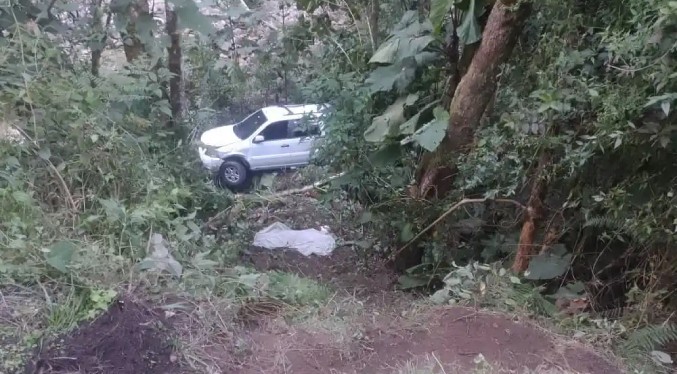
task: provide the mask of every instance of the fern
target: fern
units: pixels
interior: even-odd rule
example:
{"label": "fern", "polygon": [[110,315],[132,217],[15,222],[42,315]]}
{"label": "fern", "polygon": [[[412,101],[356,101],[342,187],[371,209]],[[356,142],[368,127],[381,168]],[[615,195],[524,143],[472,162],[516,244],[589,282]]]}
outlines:
{"label": "fern", "polygon": [[632,353],[646,352],[656,349],[673,341],[677,341],[677,324],[667,324],[663,325],[652,325],[641,328],[631,333],[622,347],[625,352]]}
{"label": "fern", "polygon": [[629,224],[624,219],[605,216],[590,217],[585,221],[584,227],[595,228],[604,228],[616,230],[619,233],[625,234],[637,242],[641,243],[646,239],[642,232],[638,227]]}
{"label": "fern", "polygon": [[587,219],[583,227],[602,228],[609,228],[621,230],[624,230],[626,227],[625,221],[619,218],[615,218],[606,216],[599,216],[593,217]]}

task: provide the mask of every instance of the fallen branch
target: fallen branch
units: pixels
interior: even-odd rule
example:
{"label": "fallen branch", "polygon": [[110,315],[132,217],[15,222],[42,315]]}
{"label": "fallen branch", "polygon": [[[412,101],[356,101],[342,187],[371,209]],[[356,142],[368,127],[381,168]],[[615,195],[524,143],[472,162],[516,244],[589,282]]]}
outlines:
{"label": "fallen branch", "polygon": [[[322,186],[337,178],[338,178],[346,174],[344,172],[314,183],[310,185],[295,189],[291,189],[268,195],[258,195],[257,197],[264,199],[272,199],[291,195],[306,192]],[[217,222],[227,213],[231,212],[232,206],[219,212],[202,225],[203,230],[207,228],[214,229],[213,224]],[[240,201],[245,199],[251,195],[246,194],[241,195],[236,195],[234,201]]]}
{"label": "fallen branch", "polygon": [[422,236],[431,229],[460,207],[467,204],[476,203],[483,203],[489,201],[497,202],[502,203],[507,203],[515,205],[523,209],[526,209],[526,207],[518,201],[510,199],[501,199],[481,198],[477,198],[473,199],[465,198],[452,206],[429,225],[421,231],[412,239],[399,249],[393,254],[392,253],[391,258],[395,258],[403,251],[415,242]]}
{"label": "fallen branch", "polygon": [[[313,190],[327,184],[333,180],[345,175],[345,172],[343,172],[330,177],[325,179],[303,187],[294,189],[291,189],[275,193],[266,195],[260,195],[261,198],[277,198],[291,195],[305,192]],[[238,195],[235,199],[241,199],[246,197],[248,195]]]}

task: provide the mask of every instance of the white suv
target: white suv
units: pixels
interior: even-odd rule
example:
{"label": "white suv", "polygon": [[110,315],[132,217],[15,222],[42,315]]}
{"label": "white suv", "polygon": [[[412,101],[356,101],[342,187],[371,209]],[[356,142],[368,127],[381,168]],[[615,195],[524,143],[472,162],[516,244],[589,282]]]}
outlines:
{"label": "white suv", "polygon": [[199,154],[204,167],[217,174],[215,179],[222,185],[233,188],[244,186],[251,171],[270,170],[304,166],[309,163],[315,140],[324,135],[324,124],[322,118],[328,108],[326,105],[281,105],[262,108],[238,123],[214,128],[204,132],[200,139]]}

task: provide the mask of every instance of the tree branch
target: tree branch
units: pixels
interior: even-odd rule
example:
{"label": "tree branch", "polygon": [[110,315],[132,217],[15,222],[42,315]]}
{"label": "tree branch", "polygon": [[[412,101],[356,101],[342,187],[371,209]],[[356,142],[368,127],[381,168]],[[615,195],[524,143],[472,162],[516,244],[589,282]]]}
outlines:
{"label": "tree branch", "polygon": [[483,203],[488,201],[492,201],[502,203],[507,203],[515,205],[522,209],[526,209],[526,207],[518,201],[510,199],[499,199],[481,198],[477,198],[473,199],[465,198],[452,206],[429,225],[403,246],[390,256],[394,258],[411,245],[427,232],[443,220],[452,213],[462,206],[467,204],[476,203]]}

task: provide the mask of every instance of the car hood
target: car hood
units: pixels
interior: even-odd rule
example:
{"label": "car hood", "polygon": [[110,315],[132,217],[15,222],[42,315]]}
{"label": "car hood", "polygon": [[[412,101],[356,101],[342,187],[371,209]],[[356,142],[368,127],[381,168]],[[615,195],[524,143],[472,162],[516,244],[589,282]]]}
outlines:
{"label": "car hood", "polygon": [[234,134],[234,125],[223,126],[214,128],[206,131],[201,135],[200,139],[201,143],[207,146],[212,147],[221,147],[230,145],[242,141]]}

